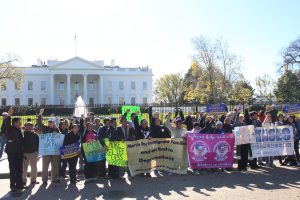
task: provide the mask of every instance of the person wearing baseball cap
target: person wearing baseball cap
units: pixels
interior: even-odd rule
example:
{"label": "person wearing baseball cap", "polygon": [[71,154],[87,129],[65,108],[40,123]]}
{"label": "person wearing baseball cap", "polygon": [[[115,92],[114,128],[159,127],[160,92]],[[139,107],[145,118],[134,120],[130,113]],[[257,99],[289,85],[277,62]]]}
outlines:
{"label": "person wearing baseball cap", "polygon": [[[62,182],[59,179],[59,172],[60,156],[58,155],[45,155],[43,156],[42,157],[43,166],[42,171],[42,177],[43,185],[47,185],[48,179],[48,169],[51,162],[52,169],[51,174],[51,181],[54,183],[58,183]],[[56,126],[55,123],[55,119],[54,117],[50,117],[48,120],[48,124],[47,126],[43,124],[43,119],[42,121],[44,110],[45,109],[40,109],[40,112],[38,116],[38,128],[40,128],[41,132],[41,134],[52,133],[61,134],[59,130]]]}

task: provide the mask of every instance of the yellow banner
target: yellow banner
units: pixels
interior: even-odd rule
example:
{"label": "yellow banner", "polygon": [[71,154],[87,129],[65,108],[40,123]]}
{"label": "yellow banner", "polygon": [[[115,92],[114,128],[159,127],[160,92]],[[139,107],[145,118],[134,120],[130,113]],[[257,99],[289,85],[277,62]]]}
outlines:
{"label": "yellow banner", "polygon": [[140,173],[148,173],[154,170],[163,170],[169,172],[181,174],[186,174],[188,165],[187,158],[186,148],[186,144],[184,140],[180,138],[175,138],[173,139],[144,139],[136,141],[130,142],[126,141],[127,146],[128,162],[128,166],[130,171],[133,176]]}

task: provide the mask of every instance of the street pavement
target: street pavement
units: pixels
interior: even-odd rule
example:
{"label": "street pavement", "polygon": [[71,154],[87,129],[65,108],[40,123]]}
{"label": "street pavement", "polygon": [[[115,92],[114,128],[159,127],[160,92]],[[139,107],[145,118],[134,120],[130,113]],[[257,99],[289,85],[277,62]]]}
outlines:
{"label": "street pavement", "polygon": [[198,174],[190,172],[186,175],[171,175],[163,174],[150,178],[137,176],[132,180],[98,180],[94,182],[85,184],[82,175],[78,177],[82,180],[75,185],[70,185],[67,180],[59,184],[50,184],[47,186],[40,185],[31,186],[23,192],[13,194],[9,192],[9,179],[0,179],[0,195],[1,199],[7,199],[22,200],[27,199],[31,200],[35,199],[39,200],[74,199],[168,199],[172,200],[193,199],[219,199],[217,200],[228,199],[245,200],[250,199],[295,200],[300,199],[300,167],[282,167],[276,162],[277,167],[273,168],[265,167],[259,170],[250,170],[246,172],[239,172],[235,170],[231,172],[209,172],[206,174]]}

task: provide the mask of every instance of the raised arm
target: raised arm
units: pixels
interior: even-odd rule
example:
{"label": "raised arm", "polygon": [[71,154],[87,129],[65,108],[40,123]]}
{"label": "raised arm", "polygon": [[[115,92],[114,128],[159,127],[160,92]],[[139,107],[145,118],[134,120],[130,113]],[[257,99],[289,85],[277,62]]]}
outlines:
{"label": "raised arm", "polygon": [[41,130],[41,132],[45,132],[44,131],[46,127],[43,123],[42,119],[43,117],[44,109],[40,109],[40,111],[38,117],[38,121],[37,122],[38,126]]}

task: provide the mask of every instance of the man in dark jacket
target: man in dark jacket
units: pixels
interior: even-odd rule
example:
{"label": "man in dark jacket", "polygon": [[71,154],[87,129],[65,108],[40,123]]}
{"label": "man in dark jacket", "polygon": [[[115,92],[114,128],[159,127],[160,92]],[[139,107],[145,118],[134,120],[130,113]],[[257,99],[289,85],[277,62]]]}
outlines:
{"label": "man in dark jacket", "polygon": [[31,122],[27,122],[25,125],[24,138],[24,152],[23,171],[23,178],[22,176],[23,181],[23,185],[26,185],[26,178],[28,170],[28,166],[30,162],[31,172],[30,176],[31,178],[31,184],[39,184],[36,180],[37,176],[37,166],[38,156],[39,140],[39,136],[35,133],[33,129],[33,125]]}
{"label": "man in dark jacket", "polygon": [[155,117],[153,117],[152,120],[150,128],[150,134],[149,138],[171,138],[171,133],[169,129],[167,127],[160,125],[161,123],[160,119]]}
{"label": "man in dark jacket", "polygon": [[[258,127],[262,127],[262,123],[258,120],[258,116],[256,111],[249,112],[249,110],[247,107],[245,110],[245,114],[244,118],[246,126],[247,125],[254,125],[254,128]],[[253,158],[253,159],[254,160],[250,161],[250,165],[251,169],[256,169],[261,168],[261,167],[257,165],[257,158]],[[250,144],[247,145],[249,146],[244,148],[246,148],[252,153]],[[243,149],[244,154],[249,152],[245,150],[247,149]]]}
{"label": "man in dark jacket", "polygon": [[8,120],[4,127],[7,131],[7,143],[5,151],[7,153],[8,157],[9,166],[10,174],[10,187],[12,192],[16,192],[16,191],[24,189],[22,182],[23,157],[24,150],[23,149],[23,135],[21,131],[21,118],[16,117],[12,119],[11,118],[11,117],[13,113],[13,108],[11,107],[8,112]]}

